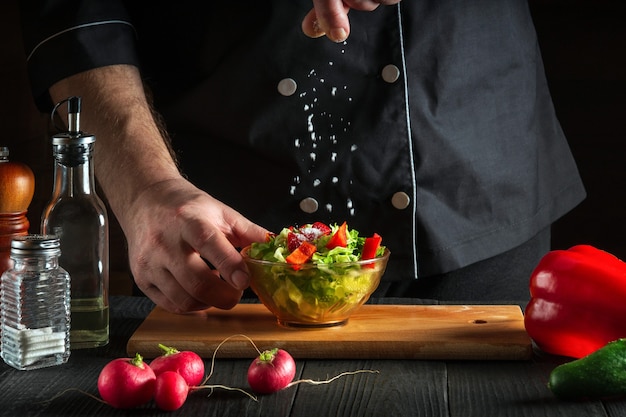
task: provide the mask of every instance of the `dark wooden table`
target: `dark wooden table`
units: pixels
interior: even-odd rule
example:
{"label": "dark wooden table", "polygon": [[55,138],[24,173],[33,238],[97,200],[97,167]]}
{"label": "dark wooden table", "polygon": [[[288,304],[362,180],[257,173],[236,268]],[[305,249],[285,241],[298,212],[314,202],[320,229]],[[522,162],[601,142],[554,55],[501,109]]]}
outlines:
{"label": "dark wooden table", "polygon": [[[344,377],[326,385],[299,385],[269,396],[260,396],[256,402],[240,393],[222,390],[194,392],[179,411],[161,412],[152,403],[134,410],[116,410],[93,399],[73,388],[97,395],[97,378],[101,368],[113,358],[125,356],[125,343],[154,306],[148,299],[141,297],[113,297],[111,301],[111,343],[104,348],[73,351],[69,363],[56,367],[31,371],[18,371],[0,362],[0,416],[24,417],[29,416],[241,416],[443,416],[484,417],[507,416],[626,416],[626,400],[586,402],[562,402],[555,399],[545,385],[550,371],[565,359],[537,354],[529,361],[430,361],[408,360],[297,360],[297,379],[323,380],[345,371],[364,369],[378,370],[378,374],[360,374]],[[218,360],[210,382],[248,390],[245,374],[251,360]],[[207,360],[207,373],[211,363]],[[372,302],[384,303],[385,299]]]}

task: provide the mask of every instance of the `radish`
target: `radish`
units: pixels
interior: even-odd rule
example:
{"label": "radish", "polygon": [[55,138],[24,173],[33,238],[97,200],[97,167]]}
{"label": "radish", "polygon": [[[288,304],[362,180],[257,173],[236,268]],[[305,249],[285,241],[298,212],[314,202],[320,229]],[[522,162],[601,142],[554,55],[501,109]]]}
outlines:
{"label": "radish", "polygon": [[203,381],[205,369],[203,359],[193,351],[179,351],[175,348],[159,344],[159,348],[164,352],[163,355],[156,358],[149,364],[157,377],[162,373],[168,371],[174,371],[181,375],[189,386],[197,386]]}
{"label": "radish", "polygon": [[155,402],[158,408],[167,411],[171,411],[179,409],[185,402],[187,398],[189,390],[189,386],[183,377],[179,373],[172,371],[165,371],[156,377],[154,397]]}
{"label": "radish", "polygon": [[261,354],[251,363],[247,373],[248,382],[252,390],[260,394],[267,394],[276,392],[288,386],[295,376],[296,370],[295,362],[293,358],[289,353],[281,349],[276,348],[259,353]]}
{"label": "radish", "polygon": [[101,398],[112,407],[126,409],[135,407],[146,403],[152,399],[154,393],[156,377],[154,372],[143,360],[138,352],[134,358],[121,358],[115,359],[104,366],[100,373],[97,385]]}

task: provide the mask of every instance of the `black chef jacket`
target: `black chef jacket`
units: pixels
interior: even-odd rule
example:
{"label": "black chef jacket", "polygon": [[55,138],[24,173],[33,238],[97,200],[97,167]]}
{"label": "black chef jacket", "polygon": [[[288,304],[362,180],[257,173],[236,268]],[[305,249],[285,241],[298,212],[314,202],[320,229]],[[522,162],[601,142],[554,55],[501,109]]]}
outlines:
{"label": "black chef jacket", "polygon": [[196,1],[22,1],[22,10],[29,71],[36,100],[43,106],[48,105],[47,87],[65,76],[99,66],[123,63],[139,66],[170,131],[184,171],[191,181],[257,223],[277,232],[281,227],[319,221],[340,223],[345,220],[365,236],[377,231],[393,254],[384,279],[401,280],[450,271],[501,253],[526,241],[584,199],[584,190],[573,159],[554,112],[527,3],[521,0],[407,0],[369,12],[350,11],[352,33],[346,42],[336,44],[324,39],[308,39],[301,31],[300,22],[312,5],[310,0],[202,2]]}

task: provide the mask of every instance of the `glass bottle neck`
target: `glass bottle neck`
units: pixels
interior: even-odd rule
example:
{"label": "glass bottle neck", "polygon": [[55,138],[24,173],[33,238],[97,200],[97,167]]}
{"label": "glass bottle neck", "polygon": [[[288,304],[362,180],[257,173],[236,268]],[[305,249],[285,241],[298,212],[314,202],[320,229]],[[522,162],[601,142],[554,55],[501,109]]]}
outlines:
{"label": "glass bottle neck", "polygon": [[70,164],[65,160],[57,155],[54,169],[55,176],[54,189],[54,194],[58,196],[64,195],[74,197],[80,195],[89,195],[94,193],[94,183],[95,185],[93,164],[91,162],[91,153],[85,155],[81,160]]}

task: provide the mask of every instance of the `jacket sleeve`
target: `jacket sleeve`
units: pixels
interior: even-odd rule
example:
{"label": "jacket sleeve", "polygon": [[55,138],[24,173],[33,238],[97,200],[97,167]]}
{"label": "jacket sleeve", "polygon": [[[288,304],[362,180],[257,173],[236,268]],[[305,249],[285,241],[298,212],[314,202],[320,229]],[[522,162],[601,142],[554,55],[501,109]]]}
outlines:
{"label": "jacket sleeve", "polygon": [[51,85],[69,76],[94,68],[118,64],[138,65],[136,50],[136,35],[130,18],[121,1],[111,0],[20,0],[20,13],[28,73],[34,98],[40,110],[49,111],[52,105],[48,90]]}

